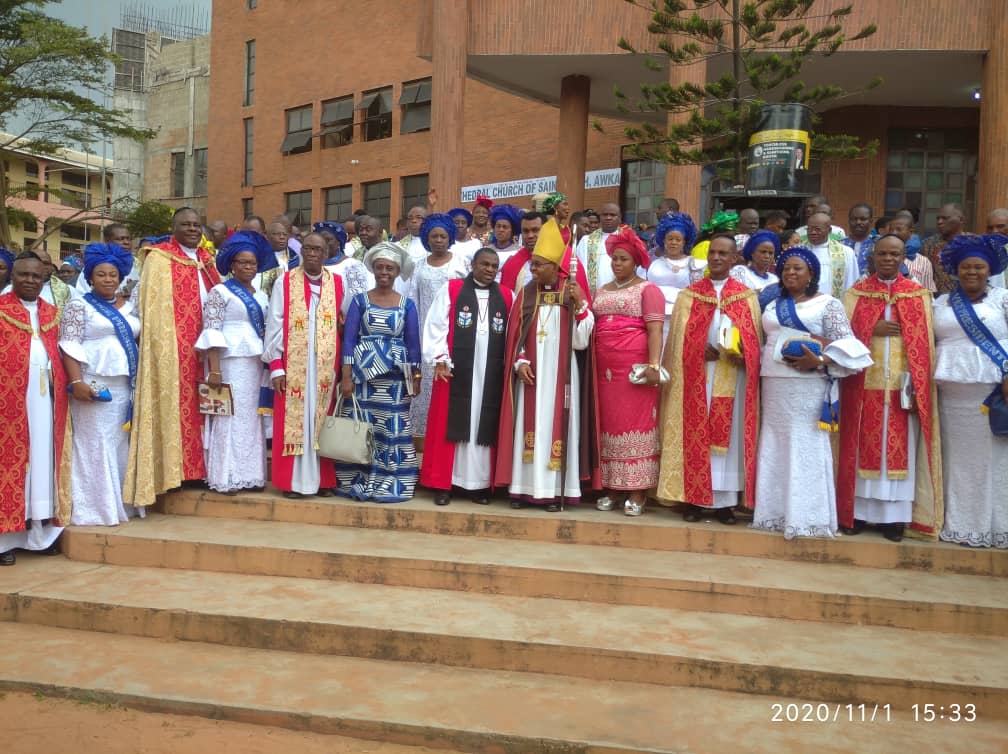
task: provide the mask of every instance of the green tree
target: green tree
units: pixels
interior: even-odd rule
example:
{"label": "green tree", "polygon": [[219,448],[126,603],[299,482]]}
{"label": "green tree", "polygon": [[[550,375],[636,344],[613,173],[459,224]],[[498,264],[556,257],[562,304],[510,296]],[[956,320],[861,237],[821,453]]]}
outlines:
{"label": "green tree", "polygon": [[[85,147],[116,136],[140,140],[153,138],[155,131],[133,127],[128,112],[104,106],[100,102],[110,95],[109,68],[116,60],[105,38],[91,38],[86,29],[69,25],[44,13],[47,0],[0,0],[0,130],[11,133],[0,139],[0,152],[16,146],[18,150],[43,155],[58,154],[61,149]],[[0,170],[0,243],[10,242],[7,199],[13,195],[4,172]]]}
{"label": "green tree", "polygon": [[171,232],[174,209],[169,206],[152,200],[139,203],[135,202],[119,215],[118,219],[128,227],[133,237],[138,240],[143,237],[160,236]]}
{"label": "green tree", "polygon": [[[633,143],[629,150],[637,156],[676,165],[715,165],[721,176],[741,185],[745,178],[745,159],[761,106],[777,102],[798,102],[814,108],[852,93],[832,84],[808,86],[799,78],[803,65],[813,56],[831,57],[847,42],[868,38],[877,30],[875,25],[867,25],[849,37],[842,24],[853,8],[849,5],[826,11],[819,0],[625,0],[652,12],[647,31],[657,39],[657,50],[645,50],[644,64],[650,71],[663,71],[665,61],[670,67],[712,63],[725,69],[718,79],[700,84],[641,83],[638,99],[616,89],[619,110],[625,113],[680,115],[673,123],[644,123],[624,128]],[[820,119],[813,117],[812,154],[823,159],[849,159],[875,152],[878,142],[862,143],[857,137],[843,134],[826,134],[815,131]],[[631,53],[641,53],[622,37],[618,46]],[[880,85],[880,77],[865,83],[864,90]]]}

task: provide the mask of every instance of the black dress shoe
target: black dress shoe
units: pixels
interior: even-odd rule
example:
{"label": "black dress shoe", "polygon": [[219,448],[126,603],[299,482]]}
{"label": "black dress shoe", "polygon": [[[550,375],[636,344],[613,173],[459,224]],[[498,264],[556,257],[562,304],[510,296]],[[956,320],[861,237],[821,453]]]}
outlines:
{"label": "black dress shoe", "polygon": [[545,506],[545,510],[548,512],[558,512],[562,509],[559,503],[550,503]]}
{"label": "black dress shoe", "polygon": [[904,524],[897,523],[895,524],[880,525],[884,538],[893,542],[901,542],[904,534]]}
{"label": "black dress shoe", "polygon": [[490,505],[490,490],[477,490],[472,493],[471,497],[471,501],[479,505]]}
{"label": "black dress shoe", "polygon": [[16,559],[15,552],[12,550],[0,553],[0,566],[12,566],[16,564]]}
{"label": "black dress shoe", "polygon": [[434,504],[440,506],[444,506],[449,504],[450,500],[450,495],[449,491],[445,490],[439,490],[435,492],[434,499]]}
{"label": "black dress shoe", "polygon": [[510,505],[511,509],[522,509],[524,506],[524,502],[519,500],[511,500]]}
{"label": "black dress shoe", "polygon": [[325,498],[329,497],[333,497],[335,493],[332,489],[328,488],[320,488],[316,494],[316,496]]}
{"label": "black dress shoe", "polygon": [[719,522],[726,525],[734,525],[738,522],[731,508],[726,507],[716,509],[716,517]]}
{"label": "black dress shoe", "polygon": [[301,499],[305,496],[303,494],[293,491],[285,491],[282,493],[284,498],[291,499]]}
{"label": "black dress shoe", "polygon": [[687,505],[686,509],[683,514],[683,520],[687,522],[693,523],[701,521],[702,515],[698,506],[691,505]]}
{"label": "black dress shoe", "polygon": [[842,533],[846,535],[858,535],[864,531],[866,524],[865,520],[854,519],[854,525],[851,527],[845,527],[843,526],[839,527]]}

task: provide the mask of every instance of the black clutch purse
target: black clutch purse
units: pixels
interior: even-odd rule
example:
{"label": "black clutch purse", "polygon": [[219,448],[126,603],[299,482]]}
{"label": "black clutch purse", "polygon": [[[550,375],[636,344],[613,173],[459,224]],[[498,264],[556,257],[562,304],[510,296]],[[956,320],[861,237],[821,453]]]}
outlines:
{"label": "black clutch purse", "polygon": [[983,402],[983,408],[988,415],[990,429],[995,436],[1003,437],[1008,436],[1008,405],[1005,400],[1003,394],[1002,387],[999,383]]}

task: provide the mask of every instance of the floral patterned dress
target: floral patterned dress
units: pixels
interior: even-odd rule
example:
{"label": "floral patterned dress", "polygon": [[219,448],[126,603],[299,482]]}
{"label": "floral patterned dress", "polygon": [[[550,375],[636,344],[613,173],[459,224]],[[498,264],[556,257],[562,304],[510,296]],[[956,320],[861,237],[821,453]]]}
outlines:
{"label": "floral patterned dress", "polygon": [[660,390],[654,386],[633,384],[628,380],[632,364],[649,363],[647,323],[664,321],[665,299],[659,287],[651,283],[644,282],[628,287],[614,290],[598,289],[594,303],[596,350],[596,383],[598,387],[598,406],[601,435],[601,468],[602,484],[606,489],[635,491],[652,487],[657,483],[659,469],[658,406]]}

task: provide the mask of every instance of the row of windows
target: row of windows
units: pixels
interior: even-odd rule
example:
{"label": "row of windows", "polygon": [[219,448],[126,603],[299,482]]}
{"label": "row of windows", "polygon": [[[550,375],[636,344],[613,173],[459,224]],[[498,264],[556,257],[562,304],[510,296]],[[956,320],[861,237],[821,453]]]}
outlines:
{"label": "row of windows", "polygon": [[[317,134],[313,132],[313,104],[285,110],[286,134],[281,146],[281,153],[294,154],[311,151],[313,136],[320,136],[322,148],[338,147],[354,143],[355,127],[359,127],[359,138],[364,142],[390,138],[392,133],[393,87],[388,87],[364,93],[356,106],[352,95],[321,102],[320,129]],[[398,103],[402,111],[400,134],[408,134],[431,129],[431,79],[421,81],[404,84]]]}
{"label": "row of windows", "polygon": [[[389,227],[391,204],[391,179],[386,179],[361,184],[364,211],[379,220],[385,228]],[[351,217],[353,212],[352,199],[352,185],[343,185],[322,189],[322,196],[324,203],[324,219],[341,222]],[[429,186],[429,174],[401,177],[401,217],[405,217],[411,207],[418,205],[426,205]],[[303,228],[309,227],[313,222],[312,190],[285,193],[285,211],[293,224]],[[245,197],[242,201],[243,217],[253,215],[253,200]]]}
{"label": "row of windows", "polygon": [[[333,99],[322,102],[320,135],[323,148],[341,146],[353,143],[355,126],[360,126],[359,138],[366,142],[392,137],[393,88],[389,86],[364,92],[355,108],[353,95]],[[431,78],[403,83],[398,103],[402,111],[400,134],[408,134],[430,129],[432,84]],[[297,153],[311,150],[313,116],[312,105],[286,110],[286,135],[280,150],[285,153]],[[255,40],[247,40],[245,54],[245,77],[243,101],[244,107],[254,104],[256,52]],[[362,113],[359,119],[354,118],[357,112]]]}
{"label": "row of windows", "polygon": [[[283,154],[296,154],[312,151],[313,136],[320,136],[322,149],[353,144],[355,127],[360,126],[359,136],[364,142],[392,137],[392,87],[386,87],[379,90],[364,92],[359,103],[355,104],[353,95],[321,102],[320,129],[316,134],[313,128],[313,104],[285,110],[285,136],[280,148]],[[398,105],[403,109],[400,133],[407,134],[430,129],[431,79],[426,79],[404,84]],[[253,186],[254,137],[253,118],[245,118],[243,124],[244,157],[242,186]],[[361,120],[355,120],[355,113],[362,113]]]}

